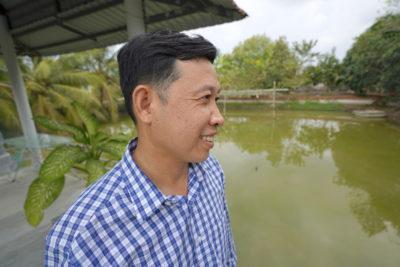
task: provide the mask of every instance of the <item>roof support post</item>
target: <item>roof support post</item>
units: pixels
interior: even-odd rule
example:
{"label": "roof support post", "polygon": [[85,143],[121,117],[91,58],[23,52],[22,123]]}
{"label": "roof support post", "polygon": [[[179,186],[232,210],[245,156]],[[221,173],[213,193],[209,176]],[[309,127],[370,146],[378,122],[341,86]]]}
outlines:
{"label": "roof support post", "polygon": [[38,169],[42,160],[42,157],[39,145],[38,137],[35,125],[32,119],[32,112],[28,100],[26,91],[17,59],[16,52],[14,46],[14,42],[8,28],[6,17],[0,14],[0,45],[5,62],[9,73],[13,91],[13,94],[26,143],[26,147],[31,151],[33,157],[34,167]]}
{"label": "roof support post", "polygon": [[144,8],[143,4],[143,0],[124,0],[125,8],[126,8],[127,26],[128,40],[132,39],[135,35],[141,34],[145,32],[144,15],[143,8]]}

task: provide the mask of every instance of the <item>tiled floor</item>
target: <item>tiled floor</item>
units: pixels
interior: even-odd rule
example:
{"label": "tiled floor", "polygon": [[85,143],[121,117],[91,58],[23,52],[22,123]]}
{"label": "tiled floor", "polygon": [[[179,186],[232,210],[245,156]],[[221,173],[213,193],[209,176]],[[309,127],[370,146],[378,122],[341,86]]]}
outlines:
{"label": "tiled floor", "polygon": [[52,206],[46,209],[44,219],[38,227],[34,228],[26,222],[23,211],[23,206],[29,185],[35,178],[37,174],[34,170],[27,168],[18,172],[17,180],[13,182],[8,182],[2,178],[0,182],[0,266],[16,266],[20,267],[27,266],[42,266],[42,259],[44,244],[44,239],[54,219],[64,212],[79,195],[84,188],[84,183],[78,179],[71,176],[67,177],[64,189],[59,198],[54,202]]}

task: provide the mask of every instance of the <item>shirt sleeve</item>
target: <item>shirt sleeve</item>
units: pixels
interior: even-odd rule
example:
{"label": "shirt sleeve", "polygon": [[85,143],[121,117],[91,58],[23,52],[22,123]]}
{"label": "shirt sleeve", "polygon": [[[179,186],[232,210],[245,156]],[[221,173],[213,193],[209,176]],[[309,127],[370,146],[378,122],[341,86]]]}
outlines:
{"label": "shirt sleeve", "polygon": [[237,264],[237,259],[235,246],[231,228],[230,219],[226,201],[226,199],[224,196],[224,207],[226,224],[225,224],[227,228],[226,230],[227,236],[227,266],[236,266]]}
{"label": "shirt sleeve", "polygon": [[53,267],[54,266],[65,266],[67,265],[68,255],[64,251],[60,250],[56,242],[57,236],[53,236],[51,235],[55,233],[52,230],[49,235],[46,238],[46,243],[44,255],[44,266],[48,267],[49,266]]}
{"label": "shirt sleeve", "polygon": [[227,237],[226,235],[227,241],[227,261],[226,266],[236,266],[237,264],[237,258],[235,246],[232,232],[230,219],[229,212],[226,199],[225,188],[225,177],[222,168],[220,168],[221,172],[223,188],[224,195],[223,199],[225,222]]}

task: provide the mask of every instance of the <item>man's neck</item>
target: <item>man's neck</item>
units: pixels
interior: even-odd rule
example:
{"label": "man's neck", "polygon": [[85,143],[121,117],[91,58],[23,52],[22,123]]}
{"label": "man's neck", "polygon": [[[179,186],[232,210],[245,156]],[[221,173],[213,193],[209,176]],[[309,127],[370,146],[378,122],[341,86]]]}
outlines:
{"label": "man's neck", "polygon": [[182,162],[173,158],[168,155],[164,155],[153,146],[143,141],[139,140],[136,148],[132,154],[132,158],[149,179],[154,183],[163,194],[168,195],[187,195],[188,191],[188,163]]}

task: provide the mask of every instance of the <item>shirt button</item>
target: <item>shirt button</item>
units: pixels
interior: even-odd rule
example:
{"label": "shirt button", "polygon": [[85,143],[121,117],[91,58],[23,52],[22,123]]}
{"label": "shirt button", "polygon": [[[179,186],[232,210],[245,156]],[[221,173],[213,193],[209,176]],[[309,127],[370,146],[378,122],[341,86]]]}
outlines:
{"label": "shirt button", "polygon": [[170,197],[164,200],[164,204],[168,206],[174,206],[174,205],[178,204],[179,200],[179,198],[174,197]]}
{"label": "shirt button", "polygon": [[169,200],[171,199],[167,199],[164,201],[164,205],[168,206],[172,206],[174,204],[173,201]]}

